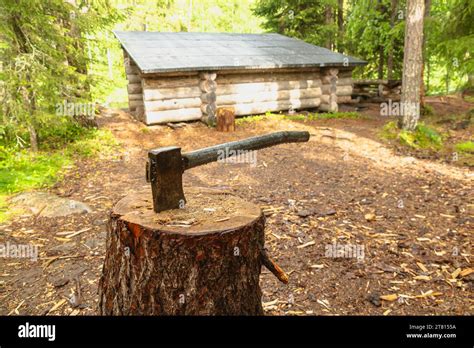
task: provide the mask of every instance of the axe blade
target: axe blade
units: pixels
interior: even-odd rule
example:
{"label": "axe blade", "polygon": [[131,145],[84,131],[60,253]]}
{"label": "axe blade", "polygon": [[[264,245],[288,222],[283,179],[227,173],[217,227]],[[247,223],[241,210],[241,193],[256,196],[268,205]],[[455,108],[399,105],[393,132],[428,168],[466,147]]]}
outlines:
{"label": "axe blade", "polygon": [[182,185],[183,163],[180,147],[170,146],[172,147],[166,147],[154,149],[148,152],[149,161],[147,165],[147,179],[151,182],[153,201],[154,211],[158,213],[165,210],[183,208],[186,201],[185,198]]}

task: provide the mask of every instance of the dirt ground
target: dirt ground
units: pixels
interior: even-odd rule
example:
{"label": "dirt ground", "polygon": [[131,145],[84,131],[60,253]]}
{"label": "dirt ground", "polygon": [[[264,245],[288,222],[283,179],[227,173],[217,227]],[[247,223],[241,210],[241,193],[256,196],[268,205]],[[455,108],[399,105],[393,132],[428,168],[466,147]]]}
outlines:
{"label": "dirt ground", "polygon": [[[312,136],[308,143],[287,144],[258,151],[256,167],[245,163],[213,163],[186,171],[184,175],[185,186],[222,188],[261,206],[266,215],[266,243],[269,253],[290,276],[289,285],[281,284],[268,270],[262,269],[261,284],[266,315],[469,315],[474,313],[474,276],[472,263],[474,212],[473,171],[438,161],[426,160],[398,154],[378,140],[377,132],[386,119],[334,120],[303,122],[270,119],[238,126],[235,133],[220,133],[200,123],[189,123],[186,127],[175,129],[165,126],[146,127],[133,119],[124,111],[105,110],[100,117],[100,127],[110,129],[121,143],[121,154],[114,158],[82,161],[49,191],[55,194],[84,202],[94,208],[92,213],[59,218],[18,217],[4,226],[0,237],[11,243],[40,245],[38,262],[22,259],[0,259],[0,315],[93,315],[97,313],[97,286],[105,253],[106,221],[111,207],[121,198],[148,185],[145,180],[145,162],[148,149],[178,144],[185,151],[279,130],[308,130]],[[330,254],[337,245],[346,247],[342,258]],[[82,231],[72,238],[64,238],[63,231]],[[77,288],[81,291],[81,301],[77,301]]]}

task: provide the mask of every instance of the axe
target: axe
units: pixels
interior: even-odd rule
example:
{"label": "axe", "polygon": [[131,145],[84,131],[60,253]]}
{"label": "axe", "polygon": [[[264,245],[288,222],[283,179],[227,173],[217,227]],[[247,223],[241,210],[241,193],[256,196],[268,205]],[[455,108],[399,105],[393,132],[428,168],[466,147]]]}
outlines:
{"label": "axe", "polygon": [[242,151],[249,151],[256,150],[284,143],[303,142],[308,142],[310,135],[308,131],[282,131],[231,142],[225,143],[181,154],[181,148],[176,146],[164,147],[150,150],[148,154],[148,161],[146,167],[146,174],[147,182],[151,183],[154,210],[157,214],[162,211],[171,209],[184,208],[186,201],[183,190],[182,179],[183,171],[222,159],[232,157],[238,154]]}

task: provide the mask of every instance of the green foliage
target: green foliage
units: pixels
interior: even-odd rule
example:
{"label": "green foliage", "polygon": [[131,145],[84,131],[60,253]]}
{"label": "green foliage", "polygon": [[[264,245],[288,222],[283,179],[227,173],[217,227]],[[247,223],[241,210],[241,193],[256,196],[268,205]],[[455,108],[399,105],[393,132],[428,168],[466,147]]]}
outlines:
{"label": "green foliage", "polygon": [[130,30],[163,31],[176,32],[180,31],[189,32],[223,32],[250,33],[261,32],[260,24],[261,20],[252,14],[251,10],[256,0],[159,0],[155,1],[143,0],[127,1],[119,0],[117,7],[128,10],[128,14],[126,20],[122,23],[116,26],[116,30]]}
{"label": "green foliage", "polygon": [[112,158],[117,155],[119,144],[110,131],[94,129],[77,129],[71,125],[72,129],[58,128],[51,133],[62,132],[68,133],[68,144],[64,143],[64,136],[58,136],[64,145],[61,149],[57,146],[50,146],[47,151],[32,152],[25,149],[20,150],[10,147],[0,146],[0,222],[5,221],[12,212],[8,210],[6,201],[8,196],[15,193],[27,190],[49,187],[61,179],[65,169],[73,168],[74,158]]}
{"label": "green foliage", "polygon": [[242,125],[257,122],[270,119],[277,120],[304,121],[310,121],[326,119],[359,119],[363,116],[356,112],[346,112],[324,113],[295,114],[291,115],[282,113],[278,114],[268,112],[264,115],[257,115],[242,117],[236,119],[236,125]]}
{"label": "green foliage", "polygon": [[8,151],[4,148],[0,150],[0,155],[2,159],[0,163],[0,194],[7,194],[51,185],[57,180],[60,170],[71,163],[70,159],[59,152],[55,153],[34,153],[24,150],[17,152]]}
{"label": "green foliage", "polygon": [[[303,40],[320,46],[331,47],[335,46],[337,39],[338,28],[334,19],[337,9],[337,0],[258,0],[254,9],[256,15],[265,19],[263,26],[267,30],[298,38]],[[340,51],[342,43],[340,41],[338,47]]]}
{"label": "green foliage", "polygon": [[90,73],[90,66],[93,62],[94,57],[90,52],[92,38],[95,33],[105,30],[121,17],[118,11],[112,8],[107,0],[99,0],[81,1],[76,3],[58,0],[45,1],[37,0],[2,0],[0,4],[0,36],[2,43],[0,47],[0,61],[2,61],[0,80],[3,101],[0,107],[0,124],[18,128],[20,133],[27,130],[33,140],[35,132],[47,127],[50,120],[55,117],[56,106],[64,101],[82,103],[92,100],[91,86],[96,83],[94,75]]}
{"label": "green foliage", "polygon": [[420,122],[414,131],[400,130],[395,121],[393,121],[386,124],[382,129],[380,136],[385,139],[390,140],[398,140],[400,144],[416,149],[428,149],[439,150],[443,145],[443,137],[437,130]]}
{"label": "green foliage", "polygon": [[455,149],[460,152],[474,154],[474,142],[470,141],[466,141],[466,142],[459,143],[455,145]]}
{"label": "green foliage", "polygon": [[399,1],[397,7],[392,9],[391,4],[391,0],[383,0],[375,2],[372,0],[351,0],[346,24],[345,43],[349,53],[357,56],[362,57],[368,61],[368,66],[358,69],[359,73],[364,77],[371,78],[376,78],[380,66],[387,75],[387,61],[390,50],[393,55],[393,78],[401,78],[401,74],[403,61],[403,56],[405,1]]}

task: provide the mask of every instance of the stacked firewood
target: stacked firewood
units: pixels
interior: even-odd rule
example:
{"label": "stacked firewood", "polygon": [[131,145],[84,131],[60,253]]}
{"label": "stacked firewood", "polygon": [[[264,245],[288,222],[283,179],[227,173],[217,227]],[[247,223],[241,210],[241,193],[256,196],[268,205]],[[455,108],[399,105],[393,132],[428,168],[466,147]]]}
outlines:
{"label": "stacked firewood", "polygon": [[374,102],[382,102],[386,101],[390,99],[393,101],[399,101],[401,94],[401,80],[379,80],[353,80],[353,90],[352,97],[361,100],[359,101]]}

